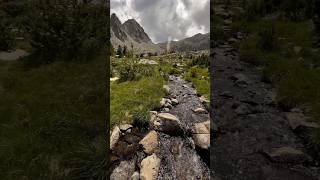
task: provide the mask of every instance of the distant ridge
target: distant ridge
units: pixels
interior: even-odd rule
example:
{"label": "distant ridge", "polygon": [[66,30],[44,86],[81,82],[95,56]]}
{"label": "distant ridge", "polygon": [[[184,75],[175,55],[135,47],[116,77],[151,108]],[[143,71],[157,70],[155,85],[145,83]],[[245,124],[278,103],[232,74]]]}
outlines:
{"label": "distant ridge", "polygon": [[[150,52],[153,53],[157,52],[158,53],[162,53],[166,51],[168,42],[161,43],[157,44],[154,44],[148,35],[144,30],[142,26],[134,19],[130,19],[121,24],[121,22],[115,13],[113,13],[110,18],[111,43],[115,51],[119,46],[126,46],[130,51],[133,45],[133,53],[146,53]],[[191,37],[178,41],[174,41],[170,42],[170,51],[183,52],[189,51],[208,50],[210,47],[210,33],[202,34],[199,33]]]}

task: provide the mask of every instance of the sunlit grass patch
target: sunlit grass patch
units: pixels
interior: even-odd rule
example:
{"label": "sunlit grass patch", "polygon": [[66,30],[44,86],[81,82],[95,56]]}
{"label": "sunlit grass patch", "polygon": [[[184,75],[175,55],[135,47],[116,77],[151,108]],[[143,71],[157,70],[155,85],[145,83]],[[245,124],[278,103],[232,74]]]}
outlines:
{"label": "sunlit grass patch", "polygon": [[203,68],[196,66],[194,66],[188,70],[185,76],[185,79],[188,81],[192,82],[196,89],[199,94],[203,95],[208,98],[209,98],[210,94],[210,81],[208,68]]}
{"label": "sunlit grass patch", "polygon": [[[147,121],[149,112],[151,110],[158,107],[161,99],[164,95],[164,91],[162,89],[164,82],[163,78],[160,76],[152,76],[150,77],[143,77],[137,81],[128,81],[120,83],[115,82],[111,84],[111,99],[110,103],[111,105],[110,109],[111,113],[110,124],[112,126],[122,123],[132,123],[136,120],[141,121]],[[141,118],[141,113],[146,118]]]}

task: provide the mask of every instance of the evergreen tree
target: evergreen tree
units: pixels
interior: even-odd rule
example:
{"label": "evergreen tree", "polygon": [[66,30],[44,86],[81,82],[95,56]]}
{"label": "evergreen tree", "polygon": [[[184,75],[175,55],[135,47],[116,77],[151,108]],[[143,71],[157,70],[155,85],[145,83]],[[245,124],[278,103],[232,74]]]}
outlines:
{"label": "evergreen tree", "polygon": [[122,52],[122,48],[119,44],[117,51],[117,53],[116,54],[120,57],[122,57],[123,53],[122,55],[123,50]]}
{"label": "evergreen tree", "polygon": [[126,56],[127,54],[127,49],[126,45],[124,45],[122,54],[124,55],[122,56]]}

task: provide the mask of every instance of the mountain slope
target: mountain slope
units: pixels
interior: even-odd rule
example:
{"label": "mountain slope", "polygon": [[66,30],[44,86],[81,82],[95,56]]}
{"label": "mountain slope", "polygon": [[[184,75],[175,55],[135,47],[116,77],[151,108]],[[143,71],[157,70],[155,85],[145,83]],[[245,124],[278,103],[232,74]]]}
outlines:
{"label": "mountain slope", "polygon": [[[199,33],[191,37],[183,39],[179,41],[171,41],[169,47],[170,47],[170,51],[182,52],[191,51],[208,50],[210,47],[210,33],[202,34]],[[166,49],[167,47],[168,42],[164,42],[166,43],[161,43],[158,45],[162,48],[160,49]]]}
{"label": "mountain slope", "polygon": [[117,14],[112,14],[110,19],[111,43],[116,51],[119,45],[123,47],[124,46],[128,46],[126,47],[130,50],[133,48],[134,53],[146,53],[150,52],[153,53],[157,52],[161,52],[161,51],[160,47],[153,43],[142,27],[139,24],[136,20],[132,19],[127,20],[127,21],[122,24],[121,23],[121,22],[116,15]]}

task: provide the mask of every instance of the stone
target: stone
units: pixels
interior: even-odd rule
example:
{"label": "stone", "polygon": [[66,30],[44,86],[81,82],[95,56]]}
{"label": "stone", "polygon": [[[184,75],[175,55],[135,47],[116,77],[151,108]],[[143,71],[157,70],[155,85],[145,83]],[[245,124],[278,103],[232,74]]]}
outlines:
{"label": "stone", "polygon": [[153,127],[155,130],[169,134],[180,134],[183,132],[180,120],[175,116],[169,113],[159,113],[156,119],[153,123]]}
{"label": "stone", "polygon": [[252,112],[251,108],[247,105],[246,104],[242,104],[240,105],[235,109],[235,113],[239,115],[246,115],[251,113]]}
{"label": "stone", "polygon": [[114,78],[110,78],[110,82],[113,82],[119,80],[119,77],[112,77]]}
{"label": "stone", "polygon": [[140,59],[138,63],[140,64],[144,64],[157,65],[158,63],[156,61],[147,59]]}
{"label": "stone", "polygon": [[205,96],[202,96],[199,98],[201,103],[210,103],[210,99],[209,101]]}
{"label": "stone", "polygon": [[169,94],[170,92],[170,87],[167,85],[163,85],[163,90],[164,88],[165,92]]}
{"label": "stone", "polygon": [[228,41],[228,42],[233,43],[237,42],[237,39],[233,38],[229,38]]}
{"label": "stone", "polygon": [[294,48],[293,49],[296,54],[299,54],[301,52],[302,48],[303,47],[298,46],[294,46]]}
{"label": "stone", "polygon": [[171,99],[172,104],[175,105],[179,104],[179,101],[176,99]]}
{"label": "stone", "polygon": [[194,125],[194,131],[193,129],[194,134],[210,134],[210,121],[204,121],[206,122],[196,123]]}
{"label": "stone", "polygon": [[119,127],[117,126],[115,126],[111,134],[110,139],[110,148],[112,151],[119,140],[121,132]]}
{"label": "stone", "polygon": [[183,86],[184,88],[188,88],[188,86],[184,84]]}
{"label": "stone", "polygon": [[210,122],[209,120],[204,122],[198,123],[196,123],[193,128],[193,133],[192,137],[194,141],[197,146],[203,149],[209,149],[210,147]]}
{"label": "stone", "polygon": [[166,103],[172,104],[172,101],[170,99],[166,99]]}
{"label": "stone", "polygon": [[169,103],[168,102],[163,106],[166,108],[172,109],[174,107]]}
{"label": "stone", "polygon": [[164,112],[169,112],[171,110],[168,108],[164,108]]}
{"label": "stone", "polygon": [[300,150],[290,147],[279,147],[281,148],[276,148],[271,151],[272,152],[267,152],[267,154],[271,159],[272,161],[284,163],[290,163],[299,164],[307,161],[310,160],[310,157],[305,154]]}
{"label": "stone", "polygon": [[142,160],[141,164],[140,173],[140,179],[147,180],[156,180],[158,176],[160,165],[161,160],[155,155],[157,154],[153,154],[149,156]]}
{"label": "stone", "polygon": [[158,146],[158,135],[156,131],[153,130],[149,132],[139,143],[140,144],[143,146],[143,149],[145,153],[149,154],[149,155],[154,153],[154,151]]}
{"label": "stone", "polygon": [[218,95],[220,96],[228,98],[233,98],[233,96],[231,92],[229,91],[225,91],[223,92],[222,92]]}
{"label": "stone", "polygon": [[133,126],[129,124],[123,124],[119,126],[119,128],[121,131],[122,132],[126,132],[133,128]]}
{"label": "stone", "polygon": [[160,102],[160,106],[163,107],[166,103],[166,99],[164,98],[162,98]]}
{"label": "stone", "polygon": [[8,52],[0,51],[0,60],[9,61],[13,61],[17,60],[21,58],[29,55],[29,53],[21,49],[17,49],[11,52]]}
{"label": "stone", "polygon": [[195,113],[200,114],[204,114],[208,112],[203,108],[197,108],[193,110]]}
{"label": "stone", "polygon": [[139,172],[136,171],[136,173],[135,171],[131,177],[131,180],[139,180],[139,176],[140,176]]}
{"label": "stone", "polygon": [[234,80],[237,85],[246,85],[251,84],[251,83],[247,77],[248,76],[243,75],[245,74],[237,73],[230,77],[230,79]]}
{"label": "stone", "polygon": [[309,128],[313,129],[320,128],[320,125],[314,122],[311,122],[307,121],[308,119],[303,113],[295,112],[290,112],[286,113],[286,119],[288,120],[290,127],[294,130],[298,128],[298,127]]}
{"label": "stone", "polygon": [[134,173],[135,167],[134,161],[130,160],[132,161],[121,161],[119,165],[114,169],[110,176],[110,180],[126,180],[130,179],[133,173]]}
{"label": "stone", "polygon": [[195,145],[201,148],[202,149],[206,149],[207,151],[210,147],[210,134],[193,134],[193,137],[192,135]]}

